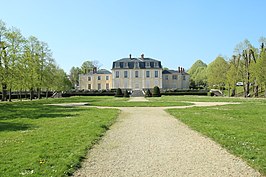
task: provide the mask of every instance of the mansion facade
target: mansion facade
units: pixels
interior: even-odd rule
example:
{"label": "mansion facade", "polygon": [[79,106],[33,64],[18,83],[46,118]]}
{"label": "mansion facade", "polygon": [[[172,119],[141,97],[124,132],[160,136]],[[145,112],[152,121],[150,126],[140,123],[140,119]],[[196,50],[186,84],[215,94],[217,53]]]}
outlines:
{"label": "mansion facade", "polygon": [[150,58],[145,58],[143,53],[140,58],[132,58],[130,53],[129,58],[123,58],[113,62],[112,68],[112,72],[104,69],[98,70],[95,68],[90,72],[86,74],[79,74],[79,81],[80,89],[89,90],[104,90],[120,88],[123,89],[134,90],[151,89],[157,86],[161,89],[189,89],[189,80],[190,76],[185,71],[182,67],[178,67],[178,70],[163,70],[161,63],[161,61]]}

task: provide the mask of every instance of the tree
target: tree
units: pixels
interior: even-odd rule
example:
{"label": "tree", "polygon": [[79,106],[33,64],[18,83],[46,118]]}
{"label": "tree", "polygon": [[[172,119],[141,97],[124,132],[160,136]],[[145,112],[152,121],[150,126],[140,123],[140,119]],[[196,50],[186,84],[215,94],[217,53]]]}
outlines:
{"label": "tree", "polygon": [[233,55],[231,59],[230,59],[228,63],[229,67],[228,71],[226,75],[227,83],[228,83],[229,97],[230,95],[230,90],[232,87],[232,92],[231,96],[235,96],[236,84],[239,80],[238,70],[239,66],[239,63],[240,55],[238,56]]}
{"label": "tree", "polygon": [[195,84],[195,86],[204,86],[204,88],[207,84],[207,77],[206,72],[207,64],[206,64],[202,61],[201,60],[197,60],[191,67],[188,71],[188,74],[190,74],[190,78]]}
{"label": "tree", "polygon": [[212,87],[216,86],[221,89],[225,86],[226,80],[226,74],[228,69],[228,65],[224,58],[220,56],[218,56],[215,60],[208,65],[207,69],[207,73],[208,83],[210,87]]}
{"label": "tree", "polygon": [[152,96],[155,97],[161,97],[160,88],[157,86],[156,85],[153,89],[153,91]]}
{"label": "tree", "polygon": [[79,84],[79,74],[81,74],[81,69],[78,67],[72,67],[70,71],[69,78],[72,85],[72,88],[76,88]]}
{"label": "tree", "polygon": [[86,74],[90,72],[91,70],[92,72],[94,68],[95,68],[99,69],[100,67],[100,65],[98,61],[97,60],[89,61],[90,60],[83,62],[83,64],[81,66],[81,72],[82,74]]}

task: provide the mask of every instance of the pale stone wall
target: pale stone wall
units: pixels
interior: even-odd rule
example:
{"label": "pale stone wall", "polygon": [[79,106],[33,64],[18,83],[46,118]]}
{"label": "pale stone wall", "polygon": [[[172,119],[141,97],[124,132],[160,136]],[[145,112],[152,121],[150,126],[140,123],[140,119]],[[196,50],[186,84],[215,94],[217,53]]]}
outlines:
{"label": "pale stone wall", "polygon": [[163,89],[189,89],[189,82],[190,76],[187,74],[176,73],[174,74],[163,74]]}
{"label": "pale stone wall", "polygon": [[[79,77],[80,89],[91,90],[100,90],[111,89],[112,87],[112,74],[100,74],[94,73],[96,74],[80,74]],[[90,80],[89,82],[89,78],[90,76]],[[108,76],[108,81],[107,79]],[[108,87],[109,84],[109,89]],[[99,76],[99,80],[98,78]],[[92,88],[89,88],[90,87]]]}
{"label": "pale stone wall", "polygon": [[[152,88],[155,86],[159,86],[157,87],[162,88],[162,69],[160,68],[139,69],[137,69],[137,68],[135,69],[113,69],[112,72],[113,84],[113,88],[130,89],[136,90],[141,89],[148,88]],[[158,77],[155,77],[155,72],[157,72],[158,73]],[[147,77],[147,70],[149,73],[149,77]],[[127,78],[125,75],[125,70],[127,73]],[[119,77],[115,77],[117,76],[117,72],[119,73]],[[137,78],[136,76],[136,71],[138,76]]]}

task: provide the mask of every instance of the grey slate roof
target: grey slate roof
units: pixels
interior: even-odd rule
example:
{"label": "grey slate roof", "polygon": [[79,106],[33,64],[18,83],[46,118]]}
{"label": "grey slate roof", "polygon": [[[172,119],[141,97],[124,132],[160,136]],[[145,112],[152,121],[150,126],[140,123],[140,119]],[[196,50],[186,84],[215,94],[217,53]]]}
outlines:
{"label": "grey slate roof", "polygon": [[97,74],[113,74],[111,72],[105,69],[101,69],[97,71]]}
{"label": "grey slate roof", "polygon": [[[131,69],[135,68],[135,63],[138,63],[138,67],[141,69],[145,69],[146,67],[145,63],[149,62],[150,63],[150,67],[147,68],[162,68],[161,61],[156,60],[151,58],[123,58],[113,62],[113,64],[112,69],[127,68]],[[126,67],[125,68],[124,63],[127,63],[128,67]],[[116,67],[116,64],[117,62],[119,67]],[[158,63],[157,67],[156,65],[155,67],[155,63]]]}
{"label": "grey slate roof", "polygon": [[[162,74],[177,74],[180,73],[176,70],[164,70],[163,69]],[[181,74],[186,75],[187,75],[189,74],[185,72],[181,72]]]}

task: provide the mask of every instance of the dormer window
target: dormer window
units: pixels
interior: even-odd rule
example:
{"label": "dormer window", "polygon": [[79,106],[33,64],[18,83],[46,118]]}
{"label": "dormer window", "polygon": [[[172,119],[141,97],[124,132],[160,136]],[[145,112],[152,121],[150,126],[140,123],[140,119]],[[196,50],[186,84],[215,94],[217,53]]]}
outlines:
{"label": "dormer window", "polygon": [[158,67],[158,62],[153,63],[155,64],[155,67]]}
{"label": "dormer window", "polygon": [[124,64],[125,69],[126,68],[128,68],[128,63],[126,61]]}
{"label": "dormer window", "polygon": [[150,67],[150,62],[146,62],[146,67]]}
{"label": "dormer window", "polygon": [[120,64],[119,66],[119,62],[116,62],[115,65],[116,68],[119,68]]}

